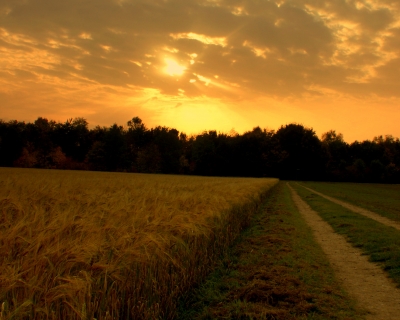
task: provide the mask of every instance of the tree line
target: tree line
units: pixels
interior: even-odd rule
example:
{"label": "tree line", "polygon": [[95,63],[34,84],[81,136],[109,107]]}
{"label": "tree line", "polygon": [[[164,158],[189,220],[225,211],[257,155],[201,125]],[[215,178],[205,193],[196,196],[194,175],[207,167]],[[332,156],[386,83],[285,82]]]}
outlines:
{"label": "tree line", "polygon": [[213,130],[190,136],[173,128],[159,126],[148,129],[139,117],[134,117],[124,126],[114,124],[109,127],[97,127],[89,129],[88,122],[83,118],[69,119],[63,123],[40,117],[31,124],[15,120],[7,122],[0,120],[0,167],[15,167],[110,171],[218,176],[266,177],[277,177],[281,179],[400,183],[400,140],[391,136],[378,136],[373,139],[349,144],[343,140],[343,135],[333,130],[324,133],[320,140],[313,129],[294,123],[282,126],[276,131],[256,127],[242,134],[232,133],[219,133]]}

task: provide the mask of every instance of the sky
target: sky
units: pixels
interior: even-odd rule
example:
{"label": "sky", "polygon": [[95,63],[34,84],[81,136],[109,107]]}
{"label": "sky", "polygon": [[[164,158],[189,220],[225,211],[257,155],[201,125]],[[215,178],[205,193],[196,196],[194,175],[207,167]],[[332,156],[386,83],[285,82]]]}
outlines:
{"label": "sky", "polygon": [[400,0],[120,0],[0,0],[0,119],[32,122],[40,116],[63,122],[70,118],[83,117],[92,126],[126,125],[127,121],[138,115],[149,128],[162,125],[190,134],[198,134],[205,130],[242,133],[258,126],[272,131],[288,123],[298,123],[315,130],[318,136],[330,130],[342,133],[347,142],[367,140],[379,135],[400,136]]}

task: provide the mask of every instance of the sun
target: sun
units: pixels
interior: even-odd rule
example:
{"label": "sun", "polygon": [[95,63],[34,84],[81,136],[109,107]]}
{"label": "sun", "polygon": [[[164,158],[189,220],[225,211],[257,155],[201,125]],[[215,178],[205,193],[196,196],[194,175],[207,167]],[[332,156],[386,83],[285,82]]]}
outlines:
{"label": "sun", "polygon": [[165,59],[166,66],[164,70],[165,72],[171,76],[179,76],[183,74],[186,69],[186,67],[180,65],[175,61],[171,59]]}

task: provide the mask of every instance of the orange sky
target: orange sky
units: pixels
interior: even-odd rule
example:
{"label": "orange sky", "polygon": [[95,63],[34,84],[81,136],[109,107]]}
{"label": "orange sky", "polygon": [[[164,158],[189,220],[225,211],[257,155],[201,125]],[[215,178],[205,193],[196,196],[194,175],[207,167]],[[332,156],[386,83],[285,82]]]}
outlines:
{"label": "orange sky", "polygon": [[117,123],[123,125],[134,116],[139,116],[147,126],[165,125],[190,134],[213,129],[228,133],[232,128],[241,133],[257,126],[276,130],[282,125],[294,122],[313,128],[319,136],[330,129],[343,133],[346,141],[371,139],[375,136],[389,134],[400,137],[400,0],[154,0],[71,0],[65,1],[43,0],[0,0],[0,119],[32,121],[40,116],[59,121],[75,117],[85,117],[91,126]]}

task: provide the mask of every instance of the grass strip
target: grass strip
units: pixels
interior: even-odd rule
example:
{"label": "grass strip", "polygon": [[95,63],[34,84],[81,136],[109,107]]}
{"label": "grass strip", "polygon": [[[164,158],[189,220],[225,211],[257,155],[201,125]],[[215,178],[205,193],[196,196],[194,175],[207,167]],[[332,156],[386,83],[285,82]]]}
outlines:
{"label": "grass strip", "polygon": [[219,266],[207,279],[203,284],[184,297],[180,302],[178,319],[308,319],[363,319],[362,311],[356,309],[354,303],[338,284],[325,255],[314,239],[311,231],[295,207],[288,188],[281,182],[270,191],[266,200],[254,216],[248,229],[247,228],[224,257]]}
{"label": "grass strip", "polygon": [[312,182],[301,182],[301,184],[325,194],[369,210],[388,218],[396,221],[400,221],[400,185],[374,184],[350,183]]}
{"label": "grass strip", "polygon": [[330,224],[337,233],[345,235],[350,243],[359,248],[366,254],[370,256],[370,261],[378,262],[396,283],[400,287],[400,231],[353,212],[337,204],[331,202],[300,186],[296,183],[290,184],[295,188],[299,195],[310,205],[312,209],[318,212],[322,218]]}

